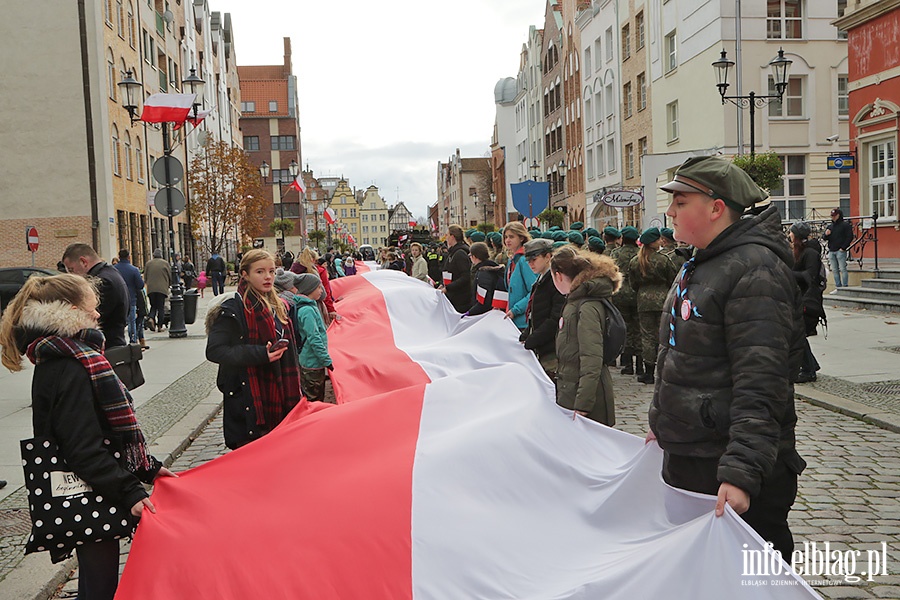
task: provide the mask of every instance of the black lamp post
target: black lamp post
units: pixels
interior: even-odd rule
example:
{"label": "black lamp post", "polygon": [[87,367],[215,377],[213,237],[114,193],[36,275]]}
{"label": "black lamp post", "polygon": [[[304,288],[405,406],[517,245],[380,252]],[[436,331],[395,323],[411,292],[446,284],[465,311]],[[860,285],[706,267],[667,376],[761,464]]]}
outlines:
{"label": "black lamp post", "polygon": [[[174,219],[171,194],[167,194],[167,210],[170,256],[174,275],[170,289],[170,316],[169,337],[174,338],[186,337],[187,333],[185,321],[183,290],[181,277],[175,259],[176,250],[175,245]],[[141,94],[142,85],[133,78],[132,70],[128,70],[125,77],[117,85],[124,91],[125,101],[123,106],[129,113],[132,124],[138,120],[137,115],[139,106],[138,102]],[[202,99],[205,82],[195,74],[195,69],[191,68],[189,76],[182,81],[185,90],[196,95],[192,108],[193,112],[193,119],[197,118]],[[161,122],[161,127],[163,142],[163,152],[165,157],[172,157],[172,151],[169,138],[168,122]],[[164,164],[164,178],[166,183],[171,182],[171,175],[169,171],[170,161],[166,160]]]}
{"label": "black lamp post", "polygon": [[537,178],[540,170],[540,166],[537,162],[536,159],[530,166],[532,176],[532,180],[537,181]]}
{"label": "black lamp post", "polygon": [[[563,193],[563,198],[562,200],[565,204],[566,196],[565,179],[567,174],[568,166],[564,160],[560,160],[560,161],[557,167],[557,171],[560,179],[558,188],[557,193]],[[564,207],[563,212],[567,212]]]}
{"label": "black lamp post", "polygon": [[[279,173],[279,177],[272,183],[277,183],[278,187],[279,209],[279,219],[284,220],[283,207],[282,184],[282,179]],[[270,165],[263,160],[259,168],[260,174],[265,184],[269,182],[267,180],[271,171]],[[289,170],[292,180],[298,176],[300,171],[300,166],[293,158],[289,164]],[[282,244],[284,244],[284,234],[282,229],[277,230],[281,235]],[[274,214],[274,200],[273,202],[273,216]]]}
{"label": "black lamp post", "polygon": [[779,49],[777,56],[768,63],[771,68],[776,91],[776,95],[758,95],[752,91],[746,96],[725,96],[729,85],[728,80],[729,70],[735,63],[727,58],[726,50],[722,49],[720,58],[712,64],[716,72],[717,85],[724,106],[726,99],[741,108],[749,108],[750,124],[750,147],[751,161],[755,156],[755,113],[757,107],[761,108],[774,99],[781,103],[788,84],[789,71],[792,61],[784,57],[784,49]]}

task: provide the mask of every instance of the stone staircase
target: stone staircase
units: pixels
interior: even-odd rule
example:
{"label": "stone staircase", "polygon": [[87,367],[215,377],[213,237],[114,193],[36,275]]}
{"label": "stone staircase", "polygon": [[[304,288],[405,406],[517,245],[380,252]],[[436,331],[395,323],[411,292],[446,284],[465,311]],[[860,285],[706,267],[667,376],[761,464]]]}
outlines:
{"label": "stone staircase", "polygon": [[825,306],[844,308],[854,308],[871,310],[883,312],[895,312],[900,313],[900,270],[882,270],[875,272],[874,279],[863,279],[860,287],[848,287],[838,288],[834,294],[827,294],[823,297]]}

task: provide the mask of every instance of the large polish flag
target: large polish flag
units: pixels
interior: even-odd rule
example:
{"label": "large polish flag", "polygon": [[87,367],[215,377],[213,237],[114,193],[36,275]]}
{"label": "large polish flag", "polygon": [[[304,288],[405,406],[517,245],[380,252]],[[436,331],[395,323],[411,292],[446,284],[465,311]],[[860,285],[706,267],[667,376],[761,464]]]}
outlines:
{"label": "large polish flag", "polygon": [[174,478],[160,478],[152,497],[158,513],[143,513],[116,599],[451,599],[755,599],[761,597],[793,599],[818,597],[794,574],[746,576],[747,549],[761,549],[763,541],[729,508],[721,519],[714,516],[715,498],[673,489],[660,480],[661,450],[639,438],[574,415],[554,404],[553,387],[532,355],[517,342],[518,330],[497,311],[462,320],[440,292],[397,271],[374,271],[332,282],[342,320],[333,322],[329,330],[338,406],[303,402],[268,436]]}
{"label": "large polish flag", "polygon": [[151,123],[174,122],[183,124],[192,108],[196,94],[180,94],[158,93],[152,95],[145,101],[140,120]]}

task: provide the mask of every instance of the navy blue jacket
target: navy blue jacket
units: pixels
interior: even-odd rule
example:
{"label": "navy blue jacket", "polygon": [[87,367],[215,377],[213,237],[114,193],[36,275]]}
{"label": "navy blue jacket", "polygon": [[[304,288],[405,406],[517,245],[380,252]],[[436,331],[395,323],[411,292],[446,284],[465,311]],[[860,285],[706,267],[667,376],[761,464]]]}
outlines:
{"label": "navy blue jacket", "polygon": [[139,270],[127,259],[122,259],[114,267],[121,275],[127,287],[131,306],[135,306],[138,297],[144,287],[144,282]]}

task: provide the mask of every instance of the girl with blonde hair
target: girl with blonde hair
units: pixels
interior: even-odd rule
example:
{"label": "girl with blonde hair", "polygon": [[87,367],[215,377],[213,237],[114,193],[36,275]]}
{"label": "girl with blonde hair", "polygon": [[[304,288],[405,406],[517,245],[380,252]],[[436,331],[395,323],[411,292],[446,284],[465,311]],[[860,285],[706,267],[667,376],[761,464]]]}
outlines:
{"label": "girl with blonde hair", "polygon": [[279,297],[274,285],[276,268],[274,258],[265,250],[255,249],[245,253],[239,268],[240,280],[236,293],[219,295],[209,306],[206,322],[208,337],[206,358],[219,365],[217,386],[224,396],[223,414],[225,445],[233,449],[244,445],[266,434],[279,424],[301,399],[298,353],[286,303]]}
{"label": "girl with blonde hair", "polygon": [[[135,416],[132,399],[103,354],[105,339],[98,327],[97,292],[85,278],[71,273],[53,276],[29,278],[6,309],[0,322],[0,342],[3,366],[13,372],[22,371],[23,356],[35,365],[32,388],[32,423],[35,438],[52,438],[65,465],[95,491],[138,518],[145,509],[156,512],[142,483],[150,483],[158,476],[175,476],[148,452],[146,441]],[[50,550],[52,563],[60,562],[75,550],[80,567],[78,598],[112,600],[118,583],[119,543],[117,539],[104,539],[78,545],[65,539],[53,540],[54,547]],[[31,539],[39,537],[36,528]],[[113,439],[122,444],[109,444]]]}
{"label": "girl with blonde hair", "polygon": [[537,278],[525,259],[524,250],[524,244],[531,240],[531,236],[521,222],[515,221],[506,225],[503,230],[503,240],[509,256],[505,272],[506,286],[509,304],[506,314],[507,318],[511,318],[521,332],[527,327],[526,310],[529,302],[532,286]]}

